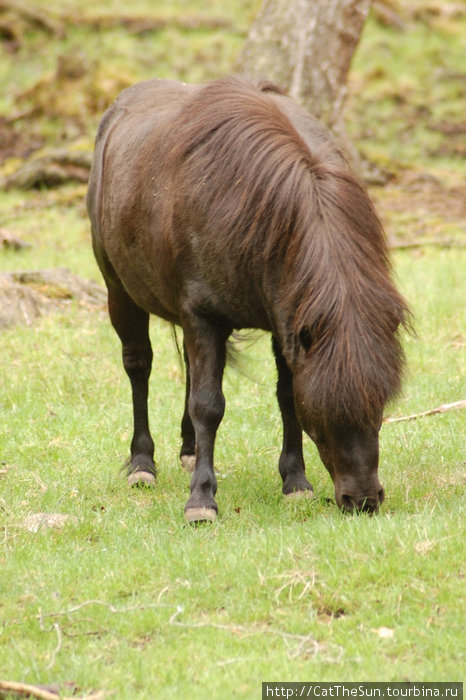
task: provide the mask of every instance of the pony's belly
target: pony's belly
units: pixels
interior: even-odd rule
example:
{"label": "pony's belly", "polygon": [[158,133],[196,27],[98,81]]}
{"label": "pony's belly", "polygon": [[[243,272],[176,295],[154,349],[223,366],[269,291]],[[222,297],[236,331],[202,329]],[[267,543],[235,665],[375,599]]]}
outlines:
{"label": "pony's belly", "polygon": [[165,279],[163,270],[151,264],[146,256],[133,254],[129,256],[123,256],[111,261],[122,284],[133,301],[141,308],[149,313],[160,317],[172,323],[179,323],[180,316],[179,295],[176,285],[173,280],[171,284]]}
{"label": "pony's belly", "polygon": [[182,307],[188,307],[195,313],[209,316],[214,319],[218,319],[235,329],[248,328],[255,328],[265,330],[271,330],[270,320],[266,309],[266,305],[262,303],[261,295],[245,281],[239,284],[229,284],[228,276],[220,283],[218,277],[214,280],[199,277],[192,279],[185,285],[182,303]]}

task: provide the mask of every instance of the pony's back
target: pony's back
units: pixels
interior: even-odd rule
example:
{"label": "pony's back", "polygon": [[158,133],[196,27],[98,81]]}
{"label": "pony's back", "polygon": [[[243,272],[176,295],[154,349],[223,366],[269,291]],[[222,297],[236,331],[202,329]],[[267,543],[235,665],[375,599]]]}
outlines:
{"label": "pony's back", "polygon": [[275,323],[286,317],[283,345],[290,358],[297,336],[309,346],[308,381],[314,384],[315,403],[335,415],[352,413],[356,420],[365,420],[368,413],[377,412],[399,389],[404,356],[395,330],[407,320],[407,306],[392,283],[387,243],[383,228],[363,184],[348,165],[343,153],[320,123],[269,86],[257,86],[233,77],[204,86],[190,103],[180,110],[172,125],[176,140],[170,155],[183,173],[182,200],[190,218],[200,216],[205,230],[215,232],[212,253],[217,256],[227,249],[230,266],[245,269],[253,276],[259,268],[280,293],[268,290],[268,298],[277,300],[279,308],[274,310]]}

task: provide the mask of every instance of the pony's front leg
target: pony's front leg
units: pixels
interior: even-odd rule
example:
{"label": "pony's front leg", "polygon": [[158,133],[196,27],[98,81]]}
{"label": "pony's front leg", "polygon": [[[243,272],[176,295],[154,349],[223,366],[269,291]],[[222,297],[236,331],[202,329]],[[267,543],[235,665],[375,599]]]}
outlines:
{"label": "pony's front leg", "polygon": [[213,521],[216,517],[218,509],[215,497],[217,486],[213,463],[215,436],[224,414],[225,402],[222,390],[222,381],[226,355],[226,342],[231,330],[216,325],[201,315],[188,314],[183,320],[184,341],[189,363],[190,390],[188,404],[189,413],[195,433],[195,465],[190,485],[191,495],[185,507],[185,516],[188,522]]}
{"label": "pony's front leg", "polygon": [[292,375],[284,358],[277,340],[273,336],[272,343],[278,375],[277,384],[277,398],[283,422],[283,443],[279,461],[279,470],[283,483],[282,491],[286,496],[304,494],[313,496],[312,487],[305,475],[305,467],[302,448],[302,429],[297,419],[294,405],[293,382]]}

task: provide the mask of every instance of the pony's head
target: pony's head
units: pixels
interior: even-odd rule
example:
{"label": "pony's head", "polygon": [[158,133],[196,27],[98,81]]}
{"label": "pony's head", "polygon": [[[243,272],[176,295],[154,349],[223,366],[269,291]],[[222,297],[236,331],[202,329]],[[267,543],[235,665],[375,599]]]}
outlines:
{"label": "pony's head", "polygon": [[296,372],[294,378],[294,385],[296,410],[301,426],[316,444],[322,461],[330,474],[334,483],[335,496],[337,504],[342,510],[376,512],[384,498],[384,491],[378,476],[379,450],[379,433],[382,417],[381,410],[375,410],[365,420],[356,422],[351,414],[335,416],[324,407],[316,406],[304,373]]}
{"label": "pony's head", "polygon": [[384,499],[384,492],[378,477],[379,445],[379,433],[386,403],[399,392],[405,359],[398,336],[398,325],[405,322],[406,305],[386,277],[384,283],[374,286],[363,304],[358,303],[355,291],[348,286],[346,302],[339,306],[332,302],[327,307],[328,311],[312,322],[301,327],[295,338],[292,367],[295,407],[298,419],[303,429],[316,444],[323,462],[333,479],[337,504],[341,509],[375,512]]}
{"label": "pony's head", "polygon": [[301,255],[296,257],[294,281],[285,296],[290,314],[285,343],[293,379],[296,414],[303,429],[315,442],[322,460],[333,479],[337,504],[341,509],[375,512],[384,499],[384,491],[378,478],[379,434],[385,405],[400,389],[404,360],[398,329],[409,324],[409,309],[392,283],[384,233],[365,189],[351,172],[323,165],[313,166],[314,182],[305,235],[301,234]]}

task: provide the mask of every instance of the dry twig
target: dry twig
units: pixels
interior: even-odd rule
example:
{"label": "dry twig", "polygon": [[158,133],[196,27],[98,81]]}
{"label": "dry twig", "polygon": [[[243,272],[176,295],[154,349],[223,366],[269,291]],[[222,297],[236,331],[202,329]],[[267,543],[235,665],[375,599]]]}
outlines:
{"label": "dry twig", "polygon": [[145,16],[113,14],[109,15],[86,15],[81,13],[77,15],[71,15],[66,18],[68,22],[93,29],[99,31],[117,28],[123,28],[128,32],[135,35],[159,31],[169,27],[174,27],[181,30],[218,29],[231,29],[232,23],[227,19],[220,17],[211,17],[193,14],[168,17],[164,16]]}
{"label": "dry twig", "polygon": [[453,410],[461,409],[466,407],[466,399],[458,401],[441,405],[433,409],[427,410],[416,414],[412,414],[407,416],[395,417],[390,417],[384,418],[384,423],[394,423],[414,420],[421,417],[447,412]]}
{"label": "dry twig", "polygon": [[448,248],[462,248],[466,246],[466,241],[459,239],[448,239],[440,237],[439,238],[423,239],[415,240],[399,241],[393,240],[389,241],[389,245],[390,249],[406,250],[411,249],[421,248],[425,246],[438,246]]}
{"label": "dry twig", "polygon": [[14,696],[28,698],[38,698],[41,700],[57,700],[59,697],[62,700],[103,700],[105,693],[101,691],[79,698],[75,696],[71,697],[61,696],[58,691],[56,692],[45,687],[11,681],[4,681],[0,680],[0,698]]}
{"label": "dry twig", "polygon": [[[231,625],[218,623],[204,622],[186,623],[179,620],[179,616],[183,613],[183,608],[178,605],[175,612],[171,617],[168,624],[188,629],[197,629],[201,628],[223,630],[234,634],[253,635],[257,634],[264,635],[268,635],[280,638],[288,645],[288,641],[298,645],[293,649],[289,650],[290,657],[295,658],[303,654],[316,656],[329,650],[327,645],[319,642],[310,634],[289,633],[278,629],[265,626],[250,627],[235,624]],[[343,651],[339,645],[332,645],[336,651],[336,655],[328,658],[327,661],[337,663],[340,661]]]}

